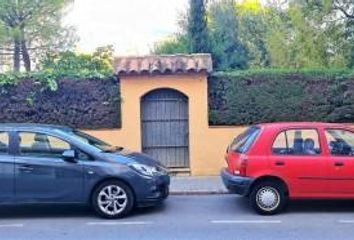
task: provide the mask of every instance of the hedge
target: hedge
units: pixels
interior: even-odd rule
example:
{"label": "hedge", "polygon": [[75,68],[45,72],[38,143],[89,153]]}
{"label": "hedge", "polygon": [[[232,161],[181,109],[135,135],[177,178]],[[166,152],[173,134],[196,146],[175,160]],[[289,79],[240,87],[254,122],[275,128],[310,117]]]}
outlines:
{"label": "hedge", "polygon": [[70,79],[66,78],[55,81],[57,86],[55,90],[52,89],[46,84],[41,83],[32,78],[26,79],[22,79],[14,84],[3,84],[0,88],[0,122],[20,122],[18,123],[26,122],[41,123],[60,124],[69,126],[89,129],[110,128],[120,128],[120,98],[118,81],[114,77],[103,79]]}
{"label": "hedge", "polygon": [[267,70],[232,72],[224,72],[214,73],[209,79],[209,121],[211,125],[244,125],[265,122],[288,121],[314,121],[337,122],[354,122],[354,75],[351,70],[301,70],[297,71],[285,70]]}
{"label": "hedge", "polygon": [[[321,70],[302,70],[298,71],[284,70],[269,70],[226,72],[219,72],[212,74],[209,78],[209,121],[211,125],[245,125],[263,122],[288,121],[303,121],[354,122],[354,75],[351,70]],[[121,124],[119,82],[115,77],[96,77],[90,78],[60,77],[59,80],[53,80],[58,76],[40,74],[38,78],[34,75],[18,79],[11,76],[0,78],[0,122],[29,122],[59,124],[88,129],[119,128]]]}

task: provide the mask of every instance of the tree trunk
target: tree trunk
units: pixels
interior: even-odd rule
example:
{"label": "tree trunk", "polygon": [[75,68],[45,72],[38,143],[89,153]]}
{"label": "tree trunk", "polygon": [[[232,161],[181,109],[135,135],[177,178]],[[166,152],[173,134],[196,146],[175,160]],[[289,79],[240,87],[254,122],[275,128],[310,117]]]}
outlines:
{"label": "tree trunk", "polygon": [[21,40],[21,46],[22,56],[25,68],[27,72],[30,72],[31,70],[31,61],[28,51],[27,45],[25,39]]}
{"label": "tree trunk", "polygon": [[28,50],[27,45],[27,44],[25,36],[24,28],[22,26],[21,31],[21,45],[22,57],[24,64],[24,66],[27,72],[30,72],[31,70],[31,61]]}
{"label": "tree trunk", "polygon": [[16,73],[17,72],[20,70],[20,60],[21,46],[21,42],[19,38],[17,37],[15,37],[14,40],[14,44],[13,61],[13,69]]}

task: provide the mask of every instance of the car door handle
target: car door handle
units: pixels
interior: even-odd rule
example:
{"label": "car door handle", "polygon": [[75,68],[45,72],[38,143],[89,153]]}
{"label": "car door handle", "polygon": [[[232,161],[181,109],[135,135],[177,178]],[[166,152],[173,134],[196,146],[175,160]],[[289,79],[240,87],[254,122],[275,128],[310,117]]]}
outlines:
{"label": "car door handle", "polygon": [[35,169],[33,167],[27,166],[22,166],[18,167],[19,170],[23,172],[31,172]]}
{"label": "car door handle", "polygon": [[277,160],[275,163],[276,166],[284,166],[285,164],[285,162],[281,160]]}
{"label": "car door handle", "polygon": [[344,162],[335,162],[335,164],[334,165],[338,167],[344,166]]}

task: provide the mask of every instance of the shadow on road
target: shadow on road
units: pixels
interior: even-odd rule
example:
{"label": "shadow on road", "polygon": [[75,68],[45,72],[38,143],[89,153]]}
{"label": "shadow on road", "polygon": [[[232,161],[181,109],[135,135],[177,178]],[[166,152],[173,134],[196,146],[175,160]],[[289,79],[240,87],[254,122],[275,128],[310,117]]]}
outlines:
{"label": "shadow on road", "polygon": [[[211,196],[181,196],[172,198],[160,205],[153,207],[135,209],[126,219],[148,216],[150,218],[153,216],[163,216],[166,214],[173,214],[190,216],[196,214],[208,214],[226,216],[237,213],[239,215],[257,215],[251,209],[247,198],[237,197],[230,195],[215,195]],[[40,218],[89,218],[96,219],[98,218],[94,211],[88,206],[76,205],[25,205],[13,206],[0,206],[0,219]],[[285,213],[354,213],[354,201],[343,200],[341,201],[335,200],[331,201],[327,200],[303,200],[299,201],[291,201]]]}
{"label": "shadow on road", "polygon": [[[94,218],[98,218],[94,211],[88,206],[76,205],[24,205],[16,206],[13,205],[9,206],[0,206],[0,219],[9,219],[32,218],[81,218],[85,217]],[[159,212],[165,208],[164,203],[163,205],[152,207],[146,208],[142,208],[134,209],[133,212],[126,218]]]}
{"label": "shadow on road", "polygon": [[328,212],[354,212],[354,201],[352,200],[303,200],[300,200],[296,201],[291,201],[288,206],[287,211],[288,212],[304,212],[302,213],[311,212],[325,213]]}
{"label": "shadow on road", "polygon": [[82,217],[86,217],[95,216],[94,212],[90,208],[86,206],[70,205],[26,205],[14,206],[0,206],[0,218],[2,219],[6,218],[10,219],[23,218],[39,218],[56,217],[65,218]]}
{"label": "shadow on road", "polygon": [[[354,200],[296,200],[289,202],[285,212],[290,213],[331,213],[335,212],[339,213],[346,212],[354,212]],[[236,201],[237,208],[245,208],[251,210],[249,205],[248,198],[237,198]]]}

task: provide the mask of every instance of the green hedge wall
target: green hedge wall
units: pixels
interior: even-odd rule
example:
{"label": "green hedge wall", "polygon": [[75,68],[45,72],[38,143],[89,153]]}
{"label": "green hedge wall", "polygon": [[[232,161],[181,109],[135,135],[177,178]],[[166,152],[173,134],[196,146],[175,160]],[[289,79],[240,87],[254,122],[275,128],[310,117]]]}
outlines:
{"label": "green hedge wall", "polygon": [[[264,122],[287,121],[303,121],[354,122],[354,74],[349,70],[303,70],[299,71],[281,70],[258,70],[260,71],[218,72],[209,77],[209,121],[211,125],[244,125]],[[7,80],[0,82],[0,122],[32,122],[68,125],[74,127],[90,129],[115,128],[120,128],[120,103],[119,82],[115,77],[80,79],[66,77],[56,81],[37,81],[35,77],[23,78],[14,82],[12,78],[1,78]]]}
{"label": "green hedge wall", "polygon": [[66,78],[60,79],[55,82],[55,90],[51,89],[46,83],[42,83],[33,78],[24,78],[14,83],[0,85],[0,122],[4,123],[8,122],[25,123],[29,122],[34,123],[59,124],[79,128],[89,129],[116,128],[120,128],[120,105],[119,82],[113,77],[102,79],[80,79]]}
{"label": "green hedge wall", "polygon": [[211,125],[236,125],[251,124],[263,122],[288,121],[315,121],[338,122],[354,122],[354,74],[349,70],[303,70],[299,71],[279,70],[261,70],[257,71],[228,72],[230,73],[221,72],[213,74],[209,79],[209,121]]}

